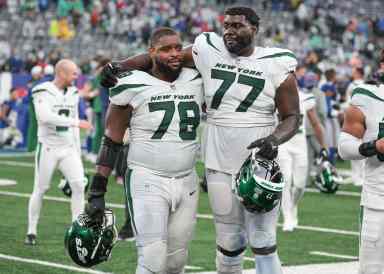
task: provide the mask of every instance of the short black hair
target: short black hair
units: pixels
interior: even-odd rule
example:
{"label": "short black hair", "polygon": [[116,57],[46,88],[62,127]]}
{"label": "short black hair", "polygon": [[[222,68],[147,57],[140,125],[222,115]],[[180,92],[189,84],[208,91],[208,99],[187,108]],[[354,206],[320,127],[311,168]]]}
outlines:
{"label": "short black hair", "polygon": [[362,76],[364,76],[365,72],[364,74],[364,68],[362,67],[356,67],[355,70]]}
{"label": "short black hair", "polygon": [[150,39],[150,46],[153,47],[154,47],[161,37],[171,35],[179,35],[178,32],[171,28],[167,27],[159,27],[161,28],[156,28],[152,33]]}
{"label": "short black hair", "polygon": [[327,81],[333,80],[331,79],[336,76],[336,72],[335,69],[331,68],[333,69],[329,69],[325,71],[325,77]]}
{"label": "short black hair", "polygon": [[234,6],[226,9],[224,13],[226,15],[244,15],[247,21],[248,20],[254,27],[255,25],[258,29],[259,28],[259,24],[260,18],[252,8],[244,6]]}

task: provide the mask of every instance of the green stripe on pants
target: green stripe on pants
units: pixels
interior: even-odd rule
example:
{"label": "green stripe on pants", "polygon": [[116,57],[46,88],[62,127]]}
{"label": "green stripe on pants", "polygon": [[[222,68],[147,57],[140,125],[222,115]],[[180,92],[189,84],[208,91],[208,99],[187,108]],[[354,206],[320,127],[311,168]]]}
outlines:
{"label": "green stripe on pants", "polygon": [[126,171],[125,175],[124,186],[126,202],[131,218],[132,227],[133,227],[135,234],[137,234],[136,225],[135,226],[134,216],[132,199],[130,185],[132,170],[128,168]]}
{"label": "green stripe on pants", "polygon": [[359,221],[359,230],[360,234],[359,235],[359,246],[361,246],[361,238],[362,228],[364,213],[364,207],[362,206],[360,206]]}

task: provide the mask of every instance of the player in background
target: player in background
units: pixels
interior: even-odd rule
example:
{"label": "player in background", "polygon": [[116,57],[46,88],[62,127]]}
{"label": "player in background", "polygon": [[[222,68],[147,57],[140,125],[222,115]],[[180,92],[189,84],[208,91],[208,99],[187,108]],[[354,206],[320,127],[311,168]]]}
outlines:
{"label": "player in background", "polygon": [[74,80],[78,77],[78,67],[71,60],[63,59],[58,62],[55,67],[55,77],[53,81],[45,82],[34,87],[32,91],[33,102],[38,125],[38,145],[36,150],[34,188],[29,202],[28,213],[28,231],[25,240],[25,244],[30,245],[36,245],[37,226],[44,194],[49,189],[53,173],[56,167],[58,168],[68,181],[72,190],[71,203],[72,221],[84,210],[84,172],[79,149],[79,133],[78,128],[88,129],[92,126],[85,120],[78,120],[78,107],[79,97],[77,89],[72,85]]}
{"label": "player in background", "polygon": [[307,146],[308,146],[306,137],[305,124],[309,123],[312,128],[317,141],[321,148],[320,153],[320,157],[325,161],[328,157],[327,149],[324,137],[324,129],[317,115],[316,104],[316,99],[310,88],[304,88],[313,85],[308,83],[308,79],[304,79],[303,88],[299,89],[300,106],[303,117],[303,121],[297,134],[288,141],[279,147],[279,153],[278,157],[280,166],[286,183],[283,191],[282,200],[282,211],[284,219],[283,231],[292,231],[298,226],[298,205],[304,193],[306,184],[308,180],[308,169],[309,167],[307,151]]}
{"label": "player in background", "polygon": [[[350,102],[352,93],[355,88],[364,83],[364,69],[360,67],[354,67],[352,70],[352,81],[348,86],[346,92],[346,101],[344,104],[344,108],[348,107]],[[354,185],[358,186],[362,186],[363,176],[364,164],[364,160],[351,160],[351,179]]]}
{"label": "player in background", "polygon": [[377,74],[377,78],[381,83],[376,85],[372,84],[361,84],[352,91],[350,106],[345,110],[344,117],[344,122],[339,141],[339,152],[341,157],[346,160],[365,160],[364,173],[365,174],[362,187],[361,204],[361,218],[359,260],[360,264],[359,269],[359,274],[382,274],[384,267],[384,154],[384,72],[384,48],[380,53],[380,68]]}
{"label": "player in background", "polygon": [[[294,73],[297,62],[293,53],[285,49],[256,47],[255,37],[259,29],[259,18],[253,9],[241,6],[228,8],[225,12],[222,37],[214,33],[202,33],[196,39],[193,46],[184,49],[184,65],[197,67],[203,78],[205,101],[207,105],[207,124],[202,138],[203,156],[205,163],[209,198],[215,219],[217,252],[216,259],[217,273],[222,274],[242,274],[243,254],[249,244],[255,256],[255,266],[257,274],[282,274],[281,264],[277,253],[276,232],[279,206],[266,213],[254,213],[248,212],[232,191],[232,179],[250,153],[250,149],[258,148],[258,155],[268,159],[274,159],[277,155],[277,147],[291,138],[297,131],[301,122],[298,93]],[[101,83],[105,86],[113,86],[117,80],[114,75],[121,71],[133,69],[148,70],[152,63],[148,55],[142,54],[119,63],[112,63],[103,68]],[[274,116],[277,108],[281,120],[277,123]]]}
{"label": "player in background", "polygon": [[125,180],[126,200],[132,219],[138,252],[138,259],[136,274],[150,274],[159,273],[182,274],[188,258],[188,244],[192,238],[196,220],[198,197],[198,179],[195,169],[197,154],[199,147],[196,130],[199,124],[202,101],[202,81],[199,73],[192,69],[182,69],[182,45],[178,33],[169,28],[158,28],[152,35],[149,53],[153,65],[150,72],[134,71],[118,74],[118,84],[110,90],[110,103],[106,117],[106,130],[96,164],[96,174],[90,187],[87,209],[88,215],[97,220],[104,211],[105,205],[104,195],[107,190],[108,177],[113,169],[118,154],[122,147],[124,133],[129,125],[130,131],[130,144],[128,156],[128,167]]}

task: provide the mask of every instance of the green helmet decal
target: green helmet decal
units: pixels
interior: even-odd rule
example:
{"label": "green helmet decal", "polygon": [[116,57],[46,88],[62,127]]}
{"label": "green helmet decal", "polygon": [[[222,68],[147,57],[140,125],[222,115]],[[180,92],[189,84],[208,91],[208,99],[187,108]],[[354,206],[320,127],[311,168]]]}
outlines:
{"label": "green helmet decal", "polygon": [[113,212],[107,208],[104,213],[103,223],[96,223],[91,220],[88,215],[82,214],[73,222],[66,232],[64,241],[66,250],[73,261],[77,264],[84,267],[91,267],[109,259],[113,247],[117,238],[117,230],[115,226],[115,222]]}
{"label": "green helmet decal", "polygon": [[338,189],[339,185],[342,181],[342,179],[337,173],[337,171],[335,167],[328,161],[321,161],[318,166],[318,170],[315,179],[315,185],[321,192],[330,194],[335,193]]}
{"label": "green helmet decal", "polygon": [[243,164],[235,179],[235,187],[234,189],[235,193],[248,211],[253,212],[268,212],[278,205],[281,198],[284,185],[284,181],[279,165],[275,161],[262,158],[253,152]]}

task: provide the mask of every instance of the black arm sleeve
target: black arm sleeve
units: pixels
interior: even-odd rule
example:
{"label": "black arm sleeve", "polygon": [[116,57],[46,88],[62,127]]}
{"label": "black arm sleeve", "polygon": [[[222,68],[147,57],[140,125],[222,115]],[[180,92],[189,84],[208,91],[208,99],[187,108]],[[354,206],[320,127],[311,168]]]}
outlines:
{"label": "black arm sleeve", "polygon": [[374,141],[363,143],[359,146],[359,152],[362,156],[369,157],[373,156],[378,154],[378,151],[376,149],[376,140]]}
{"label": "black arm sleeve", "polygon": [[115,142],[107,136],[104,136],[102,141],[100,150],[99,151],[96,163],[96,165],[108,167],[111,169],[113,169],[115,165],[116,160],[122,147],[122,143],[117,143]]}

